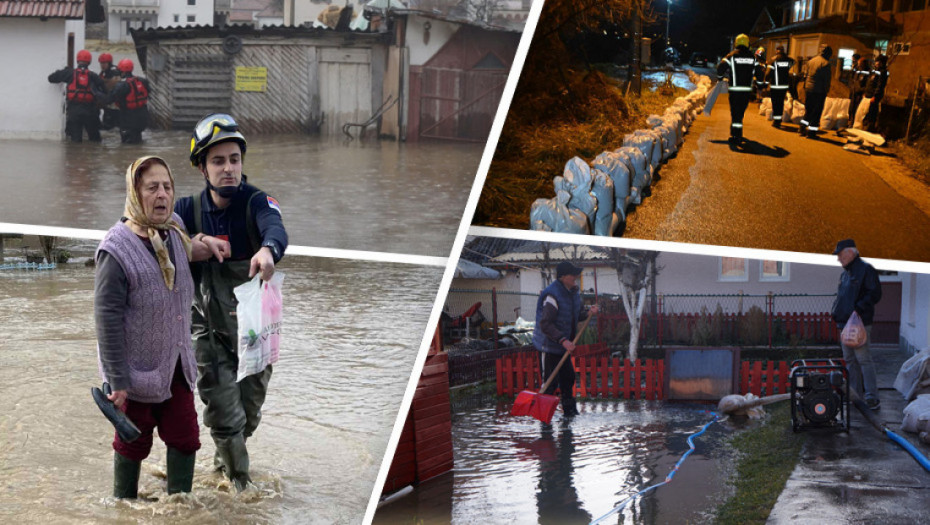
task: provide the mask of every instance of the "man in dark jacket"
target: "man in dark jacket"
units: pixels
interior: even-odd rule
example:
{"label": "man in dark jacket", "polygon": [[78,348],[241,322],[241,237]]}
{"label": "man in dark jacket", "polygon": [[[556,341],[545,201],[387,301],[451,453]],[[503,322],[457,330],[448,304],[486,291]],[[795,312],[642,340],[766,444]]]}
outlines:
{"label": "man in dark jacket", "polygon": [[[120,81],[120,72],[113,63],[113,56],[109,53],[101,53],[98,58],[100,69],[99,75],[104,85],[105,92],[109,94]],[[102,100],[99,105],[103,110],[103,115],[101,121],[101,129],[105,130],[109,130],[117,126],[118,120],[118,107],[114,104],[105,104],[106,100]]]}
{"label": "man in dark jacket", "polygon": [[826,99],[829,92],[832,78],[832,68],[830,62],[833,51],[830,46],[823,44],[819,55],[810,59],[805,66],[803,75],[805,91],[805,114],[800,123],[799,134],[815,140],[819,132],[819,126]]}
{"label": "man in dark jacket", "polygon": [[795,64],[794,60],[786,55],[784,47],[779,45],[776,49],[776,54],[769,62],[766,68],[766,80],[768,81],[771,97],[773,112],[773,127],[780,128],[782,122],[785,98],[792,84],[794,75],[792,70]]}
{"label": "man in dark jacket", "polygon": [[865,326],[867,336],[866,343],[858,348],[851,348],[841,343],[844,359],[849,372],[850,388],[861,395],[863,391],[866,402],[872,410],[878,410],[880,406],[875,369],[870,352],[870,337],[876,304],[880,301],[882,293],[878,274],[874,267],[861,259],[853,239],[845,239],[837,243],[834,253],[845,270],[841,276],[833,308],[832,315],[840,331],[844,328],[853,312],[857,313]]}
{"label": "man in dark jacket", "polygon": [[743,136],[743,116],[748,105],[753,96],[752,90],[757,72],[757,64],[755,56],[749,49],[749,37],[743,33],[736,37],[735,44],[735,49],[725,56],[717,66],[717,76],[728,81],[728,93],[731,115],[731,122],[729,142],[733,145],[739,145]]}
{"label": "man in dark jacket", "polygon": [[[536,318],[533,340],[534,347],[540,351],[542,378],[544,383],[553,372],[561,358],[566,352],[571,353],[575,347],[573,341],[576,335],[577,323],[586,319],[590,315],[595,315],[599,310],[597,305],[592,306],[588,312],[583,311],[581,297],[576,281],[582,270],[566,260],[557,265],[557,279],[543,290],[537,301]],[[568,418],[578,414],[573,394],[575,379],[574,367],[569,359],[560,369],[557,379],[552,382],[544,394],[552,394],[558,387],[561,392],[561,402],[564,415]]]}
{"label": "man in dark jacket", "polygon": [[67,66],[50,74],[47,79],[51,83],[67,83],[66,125],[65,131],[73,143],[82,143],[84,130],[87,130],[88,139],[93,142],[101,142],[99,112],[97,106],[97,99],[104,97],[104,85],[99,76],[88,68],[92,58],[91,53],[86,50],[82,50],[77,53],[77,69]]}
{"label": "man in dark jacket", "polygon": [[877,124],[879,113],[879,105],[884,96],[886,86],[888,77],[887,66],[887,57],[884,55],[879,55],[875,60],[875,66],[873,71],[869,75],[864,92],[864,97],[871,100],[868,111],[864,120],[863,125],[868,132],[877,132],[878,127]]}
{"label": "man in dark jacket", "polygon": [[148,112],[147,105],[149,94],[151,90],[147,79],[133,76],[134,63],[129,59],[122,59],[118,65],[122,81],[116,85],[106,99],[107,103],[115,102],[119,108],[118,118],[122,143],[137,144],[142,143],[142,131],[146,129],[148,121]]}

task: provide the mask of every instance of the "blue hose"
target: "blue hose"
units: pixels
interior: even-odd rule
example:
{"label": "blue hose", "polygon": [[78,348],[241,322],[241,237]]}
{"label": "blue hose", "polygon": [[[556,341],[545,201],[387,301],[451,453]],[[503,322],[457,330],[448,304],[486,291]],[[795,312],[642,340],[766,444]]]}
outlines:
{"label": "blue hose", "polygon": [[925,456],[907,440],[891,431],[885,428],[884,431],[888,437],[897,443],[914,457],[921,466],[930,472],[930,460]]}
{"label": "blue hose", "polygon": [[621,511],[633,500],[661,486],[669,483],[687,457],[696,449],[693,440],[703,434],[708,428],[708,427],[719,419],[719,414],[713,413],[714,417],[711,421],[704,425],[701,430],[691,435],[687,440],[689,448],[674,466],[663,482],[650,486],[627,498],[618,505],[605,514],[591,522],[590,525],[597,525],[607,518]]}

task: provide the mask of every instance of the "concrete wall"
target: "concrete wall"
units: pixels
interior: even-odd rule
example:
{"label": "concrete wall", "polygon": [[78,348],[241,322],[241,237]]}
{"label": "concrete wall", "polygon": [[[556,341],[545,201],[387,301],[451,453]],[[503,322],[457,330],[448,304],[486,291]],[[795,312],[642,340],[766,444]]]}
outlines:
{"label": "concrete wall", "polygon": [[43,22],[36,18],[0,18],[0,61],[16,70],[15,74],[8,75],[4,82],[4,96],[0,98],[0,138],[62,139],[64,124],[64,84],[50,84],[47,80],[48,74],[67,65],[67,29],[78,25],[75,31],[75,53],[85,45],[82,21],[74,21],[68,24],[63,19],[50,19]]}
{"label": "concrete wall", "polygon": [[930,275],[922,274],[904,274],[902,278],[902,313],[900,335],[902,349],[910,353],[915,353],[930,346]]}
{"label": "concrete wall", "polygon": [[[903,32],[889,43],[889,55],[891,54],[894,42],[911,43],[911,49],[908,55],[900,54],[891,58],[889,66],[890,75],[886,89],[884,103],[900,106],[905,105],[905,100],[913,94],[919,75],[930,76],[930,55],[927,51],[930,44],[930,6],[922,11],[902,12],[893,14],[898,23],[903,23]],[[890,15],[886,13],[882,15],[886,17]]]}
{"label": "concrete wall", "polygon": [[[416,16],[408,16],[406,43],[410,51],[410,66],[421,66],[427,63],[452,37],[462,25]],[[430,25],[429,41],[425,43],[425,25],[428,21]]]}

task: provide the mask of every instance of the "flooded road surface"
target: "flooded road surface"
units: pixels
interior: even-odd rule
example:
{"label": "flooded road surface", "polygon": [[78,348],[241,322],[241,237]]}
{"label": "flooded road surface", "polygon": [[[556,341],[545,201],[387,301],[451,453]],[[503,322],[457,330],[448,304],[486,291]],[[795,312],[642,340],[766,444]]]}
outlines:
{"label": "flooded road surface", "polygon": [[[143,464],[139,500],[132,503],[112,500],[113,470],[112,429],[91,400],[89,389],[98,384],[93,317],[93,270],[77,263],[52,271],[0,270],[0,325],[5,328],[0,344],[0,523],[46,523],[359,523],[362,519],[441,277],[442,269],[291,256],[283,261],[285,306],[281,356],[271,381],[260,427],[249,441],[252,475],[258,489],[238,495],[212,467],[214,447],[207,428],[201,425],[202,448],[197,455],[193,495],[166,496],[164,474],[165,446],[157,437],[151,455]],[[202,421],[202,404],[197,399],[197,409]]]}
{"label": "flooded road surface", "polygon": [[[422,522],[429,523],[541,523],[564,524],[588,523],[611,510],[628,497],[649,486],[662,482],[688,447],[686,439],[713,418],[697,406],[639,401],[601,401],[578,402],[582,414],[567,425],[558,413],[549,427],[527,417],[515,418],[509,415],[510,403],[492,402],[453,413],[454,471],[418,486],[414,493],[380,509],[374,522],[378,524]],[[708,523],[715,507],[730,495],[726,483],[734,461],[732,450],[725,446],[726,427],[716,423],[695,440],[696,447],[671,482],[636,500],[605,523]]]}
{"label": "flooded road surface", "polygon": [[[293,245],[444,256],[448,256],[480,160],[482,145],[450,143],[428,143],[408,144],[389,141],[351,141],[302,135],[269,135],[249,137],[244,167],[250,182],[277,198]],[[125,196],[125,169],[133,160],[143,155],[161,155],[169,162],[176,180],[178,197],[203,190],[203,177],[188,163],[190,133],[178,131],[156,131],[145,133],[146,141],[143,145],[119,145],[118,135],[105,132],[103,144],[15,140],[0,140],[0,181],[5,189],[0,195],[0,222],[18,223],[107,230],[121,215]]]}

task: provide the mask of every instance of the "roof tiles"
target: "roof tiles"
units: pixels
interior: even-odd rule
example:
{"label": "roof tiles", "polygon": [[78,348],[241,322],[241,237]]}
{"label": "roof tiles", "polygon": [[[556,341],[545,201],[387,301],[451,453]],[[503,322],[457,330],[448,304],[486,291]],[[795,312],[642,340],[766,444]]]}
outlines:
{"label": "roof tiles", "polygon": [[73,0],[0,0],[0,17],[22,17],[41,18],[39,17],[78,19],[83,18],[85,2]]}

